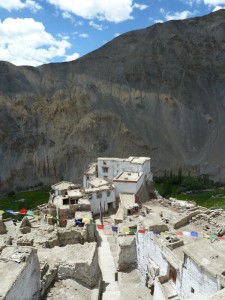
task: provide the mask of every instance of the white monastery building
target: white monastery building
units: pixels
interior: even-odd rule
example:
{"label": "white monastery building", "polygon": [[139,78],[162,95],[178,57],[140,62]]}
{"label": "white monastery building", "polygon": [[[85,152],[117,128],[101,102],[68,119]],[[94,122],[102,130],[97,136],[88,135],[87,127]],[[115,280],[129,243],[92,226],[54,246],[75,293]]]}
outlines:
{"label": "white monastery building", "polygon": [[96,163],[91,163],[83,175],[83,187],[80,189],[75,189],[76,185],[71,182],[63,181],[52,186],[52,203],[59,207],[73,205],[75,204],[82,203],[82,199],[90,202],[91,209],[93,214],[98,214],[102,208],[103,212],[107,212],[109,208],[116,208],[116,198],[119,198],[120,194],[132,194],[135,196],[141,188],[147,182],[151,182],[153,177],[151,172],[150,163],[150,158],[146,157],[130,157],[128,158],[98,158]]}

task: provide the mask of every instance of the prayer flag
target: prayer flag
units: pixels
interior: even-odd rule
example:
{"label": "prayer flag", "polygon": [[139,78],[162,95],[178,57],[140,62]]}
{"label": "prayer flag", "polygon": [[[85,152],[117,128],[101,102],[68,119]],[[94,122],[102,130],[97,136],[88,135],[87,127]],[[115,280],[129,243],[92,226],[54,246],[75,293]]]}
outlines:
{"label": "prayer flag", "polygon": [[26,214],[28,210],[24,208],[23,208],[19,210],[19,214]]}
{"label": "prayer flag", "polygon": [[218,237],[220,241],[221,240],[225,240],[225,238],[223,237]]}
{"label": "prayer flag", "polygon": [[112,226],[112,231],[114,232],[118,232],[118,227],[116,226]]}
{"label": "prayer flag", "polygon": [[137,229],[135,228],[130,228],[130,232],[136,233],[137,231]]}
{"label": "prayer flag", "polygon": [[189,236],[190,237],[191,236],[191,232],[188,232],[184,231],[183,234],[185,236]]}
{"label": "prayer flag", "polygon": [[153,231],[153,234],[158,235],[160,235],[160,232],[158,231]]}
{"label": "prayer flag", "polygon": [[215,234],[211,234],[211,238],[216,239],[214,240],[218,240],[218,236]]}
{"label": "prayer flag", "polygon": [[111,225],[107,224],[105,224],[104,227],[104,229],[111,229]]}
{"label": "prayer flag", "polygon": [[82,219],[82,223],[87,224],[91,223],[90,222],[90,219],[85,217]]}
{"label": "prayer flag", "polygon": [[122,228],[122,232],[129,233],[129,228]]}
{"label": "prayer flag", "polygon": [[102,223],[101,225],[99,224],[98,223],[97,227],[99,230],[104,229],[104,225]]}
{"label": "prayer flag", "polygon": [[196,237],[198,237],[199,236],[197,232],[193,231],[191,232],[191,236]]}
{"label": "prayer flag", "polygon": [[139,228],[138,233],[140,233],[144,234],[145,232],[145,230],[144,229],[140,229]]}
{"label": "prayer flag", "polygon": [[160,232],[160,235],[163,236],[167,235],[167,232]]}
{"label": "prayer flag", "polygon": [[12,210],[6,210],[5,212],[12,214],[14,214],[14,211]]}
{"label": "prayer flag", "polygon": [[31,216],[33,216],[33,211],[29,210],[28,210],[26,214],[26,215]]}
{"label": "prayer flag", "polygon": [[39,219],[40,219],[40,216],[37,215],[33,215],[34,218]]}
{"label": "prayer flag", "polygon": [[210,237],[211,236],[205,233],[203,233],[203,237],[209,239]]}
{"label": "prayer flag", "polygon": [[177,231],[176,234],[179,235],[183,235],[183,232],[181,231]]}
{"label": "prayer flag", "polygon": [[5,212],[3,210],[0,210],[0,215],[1,215]]}

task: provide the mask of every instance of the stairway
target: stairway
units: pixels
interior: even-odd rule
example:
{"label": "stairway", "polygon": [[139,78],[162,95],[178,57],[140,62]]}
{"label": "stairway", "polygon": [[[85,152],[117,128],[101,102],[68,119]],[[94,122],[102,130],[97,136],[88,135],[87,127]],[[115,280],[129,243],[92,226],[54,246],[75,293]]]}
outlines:
{"label": "stairway", "polygon": [[[112,255],[109,242],[108,239],[103,230],[99,230],[100,242],[100,244],[98,250],[99,259],[99,263],[102,273],[103,287],[102,296],[102,300],[120,300],[120,294],[121,296],[119,284],[116,280],[115,282],[115,275],[116,271],[115,264],[116,255],[115,257],[116,252],[114,251],[113,252],[114,255]],[[113,236],[109,237],[109,241],[113,241]],[[115,246],[111,245],[112,250],[116,250],[115,249]]]}

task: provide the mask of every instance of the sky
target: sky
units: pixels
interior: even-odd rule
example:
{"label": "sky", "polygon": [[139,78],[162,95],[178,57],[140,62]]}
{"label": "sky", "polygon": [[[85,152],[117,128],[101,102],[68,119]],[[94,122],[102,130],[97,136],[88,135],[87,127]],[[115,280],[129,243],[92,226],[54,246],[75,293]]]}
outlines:
{"label": "sky", "polygon": [[16,65],[26,65],[37,66],[48,63],[55,62],[61,62],[74,60],[101,47],[118,36],[126,32],[138,29],[143,29],[159,22],[166,22],[172,20],[183,19],[206,15],[211,12],[225,7],[225,0],[0,0],[0,60],[8,61]]}

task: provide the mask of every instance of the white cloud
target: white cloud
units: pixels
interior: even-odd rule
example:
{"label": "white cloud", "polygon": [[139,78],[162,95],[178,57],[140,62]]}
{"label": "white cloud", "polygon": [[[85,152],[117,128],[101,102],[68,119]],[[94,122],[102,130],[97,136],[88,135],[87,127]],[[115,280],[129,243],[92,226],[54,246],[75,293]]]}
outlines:
{"label": "white cloud", "polygon": [[214,12],[221,9],[225,9],[225,6],[217,6],[213,9],[213,13]]}
{"label": "white cloud", "polygon": [[80,57],[79,53],[74,53],[71,55],[66,56],[66,61],[70,61],[78,59]]}
{"label": "white cloud", "polygon": [[192,6],[195,4],[199,4],[204,0],[181,0],[179,1],[187,5]]}
{"label": "white cloud", "polygon": [[154,20],[154,23],[163,23],[164,21],[160,19],[156,19],[158,20]]}
{"label": "white cloud", "polygon": [[26,0],[25,2],[20,0],[1,0],[0,3],[0,8],[3,8],[9,11],[14,10],[29,9],[33,12],[35,12],[43,8],[35,1],[33,0]]}
{"label": "white cloud", "polygon": [[65,11],[63,12],[62,13],[62,17],[65,19],[72,19],[73,18],[71,14],[69,12]]}
{"label": "white cloud", "polygon": [[52,35],[45,31],[45,27],[41,22],[37,22],[31,18],[22,19],[18,18],[17,19],[9,18],[3,21],[3,23],[0,19],[0,34],[1,38],[0,43],[0,56],[1,60],[8,61],[17,65],[31,65],[35,66],[50,62],[56,57],[62,57],[66,55],[66,50],[72,46],[68,41],[68,37],[62,37],[59,39],[54,38]]}
{"label": "white cloud", "polygon": [[116,33],[115,32],[114,37],[117,37],[121,35],[120,33]]}
{"label": "white cloud", "polygon": [[224,5],[225,4],[225,0],[203,0],[204,2],[204,4],[211,6]]}
{"label": "white cloud", "polygon": [[102,31],[104,27],[103,26],[102,24],[97,24],[93,21],[90,21],[89,24],[90,26],[100,31]]}
{"label": "white cloud", "polygon": [[[113,0],[109,1],[105,0],[53,0],[47,0],[47,2],[55,6],[59,9],[65,12],[79,16],[85,19],[97,19],[103,21],[107,21],[117,23],[130,19],[133,19],[131,15],[133,10],[133,5],[132,7],[133,0]],[[140,5],[139,8],[140,10]]]}
{"label": "white cloud", "polygon": [[140,10],[144,10],[148,8],[148,6],[144,4],[139,4],[135,3],[133,6],[133,8],[136,8]]}
{"label": "white cloud", "polygon": [[79,37],[85,38],[88,38],[90,36],[86,33],[81,33],[80,32]]}
{"label": "white cloud", "polygon": [[185,19],[190,17],[195,13],[188,11],[183,11],[181,12],[176,12],[173,14],[167,13],[165,16],[165,18],[167,21],[172,20],[176,20]]}

